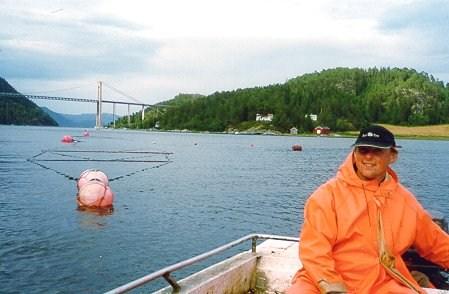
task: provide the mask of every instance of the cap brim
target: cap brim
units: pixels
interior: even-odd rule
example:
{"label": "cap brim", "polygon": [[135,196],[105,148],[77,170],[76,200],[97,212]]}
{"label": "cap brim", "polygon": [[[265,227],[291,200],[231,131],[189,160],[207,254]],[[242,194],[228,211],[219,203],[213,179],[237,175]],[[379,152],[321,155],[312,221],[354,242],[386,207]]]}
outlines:
{"label": "cap brim", "polygon": [[364,146],[362,147],[371,147],[384,149],[397,148],[401,148],[401,146],[394,146],[388,145],[390,146],[379,145],[367,143],[359,143],[351,145],[354,147]]}

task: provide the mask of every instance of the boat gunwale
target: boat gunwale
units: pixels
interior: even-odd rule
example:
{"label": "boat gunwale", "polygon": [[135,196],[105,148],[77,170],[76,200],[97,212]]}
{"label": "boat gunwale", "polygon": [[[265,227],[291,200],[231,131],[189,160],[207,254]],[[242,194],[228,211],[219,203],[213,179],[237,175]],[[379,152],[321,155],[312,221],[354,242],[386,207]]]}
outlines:
{"label": "boat gunwale", "polygon": [[173,277],[170,276],[171,273],[206,259],[217,254],[250,240],[252,241],[251,251],[256,254],[257,240],[277,240],[299,242],[299,238],[287,236],[253,233],[255,234],[250,234],[230,242],[206,252],[193,257],[171,265],[137,279],[128,283],[106,292],[104,294],[115,294],[124,293],[141,286],[156,279],[163,277],[172,287],[176,286],[177,284]]}

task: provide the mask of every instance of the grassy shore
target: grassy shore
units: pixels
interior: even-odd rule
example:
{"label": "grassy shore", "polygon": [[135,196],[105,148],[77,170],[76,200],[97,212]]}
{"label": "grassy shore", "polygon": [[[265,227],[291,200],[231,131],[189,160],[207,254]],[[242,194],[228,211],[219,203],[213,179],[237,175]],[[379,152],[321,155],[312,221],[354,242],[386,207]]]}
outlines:
{"label": "grassy shore", "polygon": [[[410,138],[423,139],[436,139],[449,140],[449,124],[439,125],[410,127],[385,124],[380,124],[390,130],[396,137]],[[359,132],[351,132],[351,135],[357,136]]]}
{"label": "grassy shore", "polygon": [[409,127],[403,126],[390,125],[384,124],[383,126],[390,130],[395,136],[402,137],[430,138],[434,138],[449,139],[449,124],[440,125],[424,126]]}

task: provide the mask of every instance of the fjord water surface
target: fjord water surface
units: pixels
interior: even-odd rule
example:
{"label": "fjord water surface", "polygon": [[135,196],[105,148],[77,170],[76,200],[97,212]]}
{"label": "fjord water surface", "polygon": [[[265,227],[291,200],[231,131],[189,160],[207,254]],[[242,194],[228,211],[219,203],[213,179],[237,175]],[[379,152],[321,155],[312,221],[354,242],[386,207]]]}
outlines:
{"label": "fjord water surface", "polygon": [[[166,266],[201,253],[250,233],[264,233],[297,236],[302,222],[302,208],[309,194],[319,185],[331,177],[350,150],[353,139],[346,138],[230,135],[108,130],[90,130],[90,137],[82,137],[83,129],[34,127],[0,126],[0,284],[2,293],[101,293]],[[403,147],[400,151],[400,158],[394,167],[403,183],[414,192],[426,208],[439,211],[449,216],[449,141],[398,140]],[[116,197],[112,214],[100,214],[76,210],[76,183],[73,179],[87,168],[99,168],[115,180],[110,183]],[[97,162],[81,161],[41,162],[46,169],[27,160],[46,150],[52,156],[72,154],[64,151],[127,151],[131,150],[169,152],[170,163],[162,166],[149,162]],[[59,141],[66,134],[78,136],[76,144],[64,144]],[[290,151],[293,144],[302,144],[302,152]],[[166,284],[160,282],[146,288],[150,290]],[[158,160],[166,158],[156,154],[151,158]]]}

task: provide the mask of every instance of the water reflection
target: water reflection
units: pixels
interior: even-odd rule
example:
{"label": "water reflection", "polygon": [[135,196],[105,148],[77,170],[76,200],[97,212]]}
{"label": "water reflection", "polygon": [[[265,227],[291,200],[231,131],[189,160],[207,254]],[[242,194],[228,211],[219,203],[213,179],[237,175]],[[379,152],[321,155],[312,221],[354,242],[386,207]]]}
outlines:
{"label": "water reflection", "polygon": [[101,229],[107,226],[107,217],[113,214],[114,209],[113,206],[103,208],[95,208],[77,207],[76,209],[79,213],[79,218],[81,228],[92,229]]}

